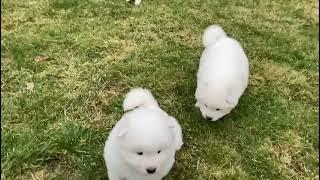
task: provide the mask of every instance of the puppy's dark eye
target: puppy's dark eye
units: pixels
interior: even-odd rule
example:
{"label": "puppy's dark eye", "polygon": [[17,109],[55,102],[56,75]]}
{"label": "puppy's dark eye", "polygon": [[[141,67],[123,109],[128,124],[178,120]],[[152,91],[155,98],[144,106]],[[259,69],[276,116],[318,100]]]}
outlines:
{"label": "puppy's dark eye", "polygon": [[159,155],[161,152],[161,150],[159,150],[158,153]]}
{"label": "puppy's dark eye", "polygon": [[218,108],[216,108],[216,111],[220,111],[220,109]]}
{"label": "puppy's dark eye", "polygon": [[143,156],[143,152],[137,152],[137,154],[141,156],[142,154]]}
{"label": "puppy's dark eye", "polygon": [[207,108],[208,106],[205,104],[204,106]]}

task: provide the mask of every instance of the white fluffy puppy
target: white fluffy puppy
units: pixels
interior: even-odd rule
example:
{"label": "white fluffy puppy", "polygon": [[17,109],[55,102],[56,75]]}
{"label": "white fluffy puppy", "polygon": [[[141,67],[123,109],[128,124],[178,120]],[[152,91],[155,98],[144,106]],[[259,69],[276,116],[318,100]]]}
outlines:
{"label": "white fluffy puppy", "polygon": [[203,44],[205,48],[202,54],[197,75],[197,87],[195,95],[197,102],[195,107],[199,107],[203,117],[208,120],[215,121],[227,114],[236,106],[240,97],[246,89],[248,83],[249,69],[248,60],[239,42],[227,36],[223,29],[217,25],[211,25],[205,29],[203,36]]}
{"label": "white fluffy puppy", "polygon": [[176,119],[170,116],[160,108],[157,102],[149,90],[137,88],[132,90],[127,94],[123,104],[124,111],[127,111],[117,123],[110,133],[104,148],[104,157],[108,172],[108,176],[110,180],[159,180],[166,176],[174,164],[175,158],[175,152],[180,149],[183,143],[182,140],[182,133],[181,128]]}

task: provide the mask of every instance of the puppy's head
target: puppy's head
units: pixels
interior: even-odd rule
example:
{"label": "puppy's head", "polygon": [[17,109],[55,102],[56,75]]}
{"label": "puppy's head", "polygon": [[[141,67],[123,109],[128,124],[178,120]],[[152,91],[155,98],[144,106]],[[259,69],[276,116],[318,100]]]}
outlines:
{"label": "puppy's head", "polygon": [[174,161],[174,156],[176,148],[174,147],[175,143],[174,137],[175,139],[173,128],[169,120],[170,116],[160,111],[140,108],[132,112],[129,112],[125,118],[125,122],[119,130],[118,137],[121,156],[126,163],[130,167],[140,174],[147,176],[152,176],[161,172],[161,170]]}
{"label": "puppy's head", "polygon": [[221,118],[227,114],[230,113],[233,108],[237,105],[238,101],[238,97],[237,97],[231,93],[233,92],[228,88],[224,88],[223,86],[219,88],[210,87],[207,83],[202,83],[204,84],[198,84],[195,95],[197,101],[195,105],[195,106],[199,108],[204,118],[211,121],[215,121]]}

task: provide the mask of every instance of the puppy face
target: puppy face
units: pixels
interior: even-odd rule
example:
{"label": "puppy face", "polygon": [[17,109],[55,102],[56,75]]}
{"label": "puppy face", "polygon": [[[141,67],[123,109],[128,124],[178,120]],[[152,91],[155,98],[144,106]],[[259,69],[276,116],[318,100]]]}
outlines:
{"label": "puppy face", "polygon": [[132,117],[131,123],[121,131],[119,135],[120,145],[120,149],[121,155],[124,161],[133,169],[140,174],[147,176],[153,176],[159,173],[165,165],[174,161],[174,155],[175,151],[174,144],[174,135],[166,119],[162,119],[158,117],[148,117],[147,112],[144,117],[140,116]]}
{"label": "puppy face", "polygon": [[211,121],[215,121],[219,119],[227,114],[231,112],[232,108],[223,108],[218,106],[214,106],[206,105],[210,103],[202,103],[198,101],[197,102],[195,106],[199,108],[202,114],[202,116],[206,119]]}
{"label": "puppy face", "polygon": [[221,118],[227,114],[231,112],[231,111],[237,104],[238,99],[232,96],[232,95],[228,89],[224,90],[222,87],[221,89],[211,88],[207,85],[201,85],[197,88],[195,96],[197,100],[195,106],[199,108],[204,118],[211,121],[215,121]]}

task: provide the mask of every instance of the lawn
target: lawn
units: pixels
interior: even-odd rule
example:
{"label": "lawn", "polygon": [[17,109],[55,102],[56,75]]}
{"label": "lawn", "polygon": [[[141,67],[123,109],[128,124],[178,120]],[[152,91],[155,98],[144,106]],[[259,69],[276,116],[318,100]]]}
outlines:
{"label": "lawn", "polygon": [[[139,7],[121,0],[2,0],[1,5],[1,138],[1,179],[108,179],[102,155],[103,146],[109,132],[123,113],[122,107],[123,95],[131,88],[139,86],[151,89],[162,108],[177,119],[183,128],[184,146],[178,153],[175,166],[166,180],[253,179],[319,179],[319,136],[318,119],[319,112],[318,35],[318,4],[313,0],[274,0],[266,1],[244,0],[144,0]],[[194,107],[195,102],[196,74],[202,49],[201,36],[204,29],[210,24],[220,24],[230,36],[239,40],[247,53],[250,65],[250,80],[248,88],[235,109],[221,121],[209,122],[203,119],[199,110]]]}

